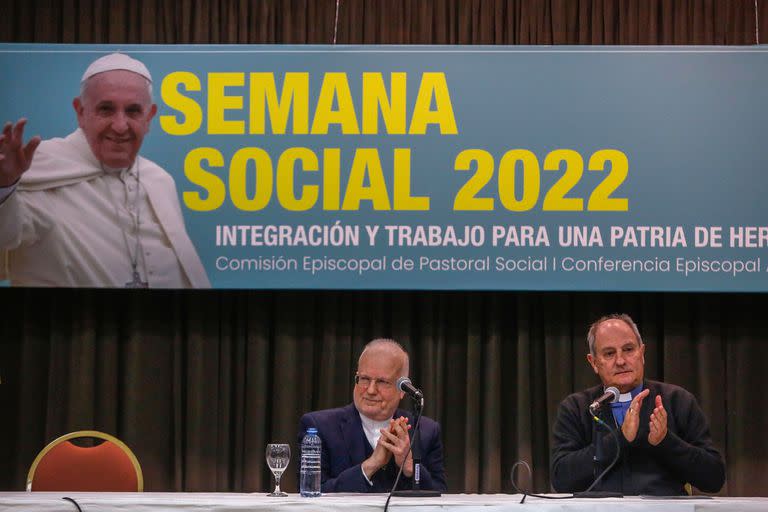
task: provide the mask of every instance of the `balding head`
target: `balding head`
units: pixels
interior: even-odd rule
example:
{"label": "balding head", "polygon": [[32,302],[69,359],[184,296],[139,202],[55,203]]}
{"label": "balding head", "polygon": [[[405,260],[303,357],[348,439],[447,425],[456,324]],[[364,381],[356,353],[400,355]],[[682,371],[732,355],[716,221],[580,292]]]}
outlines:
{"label": "balding head", "polygon": [[636,324],[627,314],[613,314],[601,318],[592,325],[588,334],[588,342],[590,351],[587,355],[587,360],[605,387],[614,386],[618,388],[620,392],[626,393],[640,385],[644,377],[644,355],[645,347]]}
{"label": "balding head", "polygon": [[396,340],[385,338],[377,338],[366,344],[358,360],[358,368],[364,357],[389,357],[399,359],[399,373],[398,377],[403,376],[408,377],[409,373],[409,358],[408,354],[402,346]]}

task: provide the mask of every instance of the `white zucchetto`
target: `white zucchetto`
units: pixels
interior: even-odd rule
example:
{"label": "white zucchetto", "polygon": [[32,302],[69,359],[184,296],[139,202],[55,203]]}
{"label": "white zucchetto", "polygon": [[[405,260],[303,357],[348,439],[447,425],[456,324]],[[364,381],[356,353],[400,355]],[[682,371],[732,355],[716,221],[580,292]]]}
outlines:
{"label": "white zucchetto", "polygon": [[141,62],[122,53],[114,53],[101,57],[90,64],[82,76],[81,84],[94,75],[107,71],[120,70],[125,70],[133,72],[145,78],[151,83],[152,79],[147,67]]}

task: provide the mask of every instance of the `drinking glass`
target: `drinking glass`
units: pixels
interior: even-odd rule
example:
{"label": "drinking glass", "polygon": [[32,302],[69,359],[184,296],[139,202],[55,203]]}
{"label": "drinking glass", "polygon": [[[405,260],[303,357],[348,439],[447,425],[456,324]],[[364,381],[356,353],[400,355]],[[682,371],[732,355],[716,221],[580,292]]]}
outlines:
{"label": "drinking glass", "polygon": [[290,448],[289,444],[269,443],[266,448],[266,460],[267,464],[275,478],[275,488],[273,492],[267,495],[273,497],[286,497],[288,494],[280,490],[280,480],[282,475],[289,463],[290,459]]}

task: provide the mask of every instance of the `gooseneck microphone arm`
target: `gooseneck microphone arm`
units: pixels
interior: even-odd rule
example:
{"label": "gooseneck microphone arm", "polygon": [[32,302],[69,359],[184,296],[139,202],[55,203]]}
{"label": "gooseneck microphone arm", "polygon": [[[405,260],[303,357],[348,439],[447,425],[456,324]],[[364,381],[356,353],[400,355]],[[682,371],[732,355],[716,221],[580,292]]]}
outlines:
{"label": "gooseneck microphone arm", "polygon": [[[532,473],[529,465],[524,461],[518,461],[513,465],[510,476],[513,488],[523,496],[519,504],[524,503],[527,496],[533,496],[538,498],[553,499],[592,498],[623,497],[623,493],[606,491],[596,491],[592,490],[616,464],[620,457],[621,446],[618,437],[621,431],[611,428],[608,424],[598,417],[598,411],[603,405],[617,401],[620,395],[619,390],[612,386],[605,390],[604,394],[599,397],[588,406],[590,417],[596,423],[595,434],[601,426],[608,431],[608,436],[613,436],[616,452],[612,462],[599,474],[588,488],[582,492],[577,492],[567,496],[555,496],[536,494],[519,489],[515,482],[515,469],[520,466],[525,467],[532,480]],[[603,441],[599,438],[593,439],[597,452],[599,443]],[[593,460],[597,465],[600,461],[596,454]]]}
{"label": "gooseneck microphone arm", "polygon": [[602,445],[602,436],[598,436],[598,430],[601,426],[608,432],[607,436],[612,436],[614,441],[616,452],[611,463],[598,474],[592,483],[585,491],[578,493],[574,493],[575,497],[597,498],[606,497],[622,497],[622,493],[610,492],[606,491],[602,492],[591,491],[615,465],[619,461],[621,447],[618,437],[619,431],[615,429],[599,418],[598,412],[605,404],[617,402],[621,393],[616,387],[612,386],[607,388],[603,394],[590,404],[589,408],[589,412],[592,419],[596,424],[595,431],[595,454],[593,458],[595,466],[595,472],[599,471],[602,460]]}
{"label": "gooseneck microphone arm", "polygon": [[[385,503],[384,512],[387,512],[390,500],[392,496],[404,497],[437,497],[441,495],[440,491],[420,489],[421,466],[420,457],[421,459],[420,431],[419,426],[421,421],[424,404],[424,396],[421,390],[415,387],[408,377],[400,377],[397,381],[396,386],[398,390],[410,396],[413,403],[413,407],[414,425],[410,435],[411,438],[410,443],[409,452],[406,456],[398,472],[394,483]],[[396,488],[401,477],[404,467],[409,455],[412,455],[413,465],[412,489],[396,491]]]}
{"label": "gooseneck microphone arm", "polygon": [[421,456],[420,433],[418,420],[420,420],[423,411],[424,403],[424,396],[421,390],[415,387],[409,377],[401,376],[396,383],[398,390],[410,396],[413,402],[413,412],[414,416],[417,420],[411,434],[411,452],[413,463],[412,494],[417,494],[421,490],[420,486],[421,476]]}
{"label": "gooseneck microphone arm", "polygon": [[[623,497],[623,494],[619,492],[603,491],[597,492],[592,490],[616,464],[620,458],[621,450],[620,442],[618,438],[619,431],[612,428],[595,414],[591,414],[594,422],[608,430],[608,435],[613,437],[616,449],[615,455],[611,463],[598,475],[590,486],[583,492],[574,493],[573,497],[586,498]],[[602,442],[599,438],[597,442]]]}

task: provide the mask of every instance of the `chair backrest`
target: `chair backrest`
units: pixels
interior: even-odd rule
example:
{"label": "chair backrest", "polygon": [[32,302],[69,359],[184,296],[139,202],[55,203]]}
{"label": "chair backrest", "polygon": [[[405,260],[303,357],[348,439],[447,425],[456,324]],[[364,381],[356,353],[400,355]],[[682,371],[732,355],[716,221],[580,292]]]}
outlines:
{"label": "chair backrest", "polygon": [[[47,445],[38,455],[33,462],[27,477],[27,491],[103,491],[132,492],[143,491],[143,476],[138,460],[128,446],[111,435],[96,431],[78,431],[61,436]],[[104,441],[94,446],[84,447],[75,444],[71,441],[78,438],[95,438]]]}

